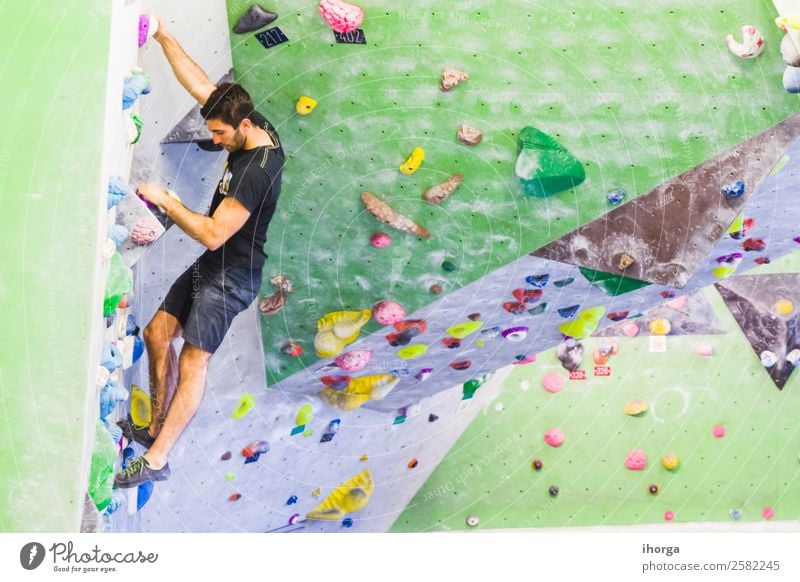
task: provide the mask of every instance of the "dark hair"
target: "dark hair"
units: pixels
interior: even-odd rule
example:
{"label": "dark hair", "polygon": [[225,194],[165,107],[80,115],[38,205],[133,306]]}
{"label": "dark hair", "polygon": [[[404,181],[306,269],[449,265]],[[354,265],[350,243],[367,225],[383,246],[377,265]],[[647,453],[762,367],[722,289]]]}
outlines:
{"label": "dark hair", "polygon": [[225,123],[237,128],[244,119],[249,117],[254,110],[254,106],[251,97],[244,88],[237,84],[231,83],[221,83],[209,96],[205,104],[200,111],[201,115],[205,120],[218,119]]}

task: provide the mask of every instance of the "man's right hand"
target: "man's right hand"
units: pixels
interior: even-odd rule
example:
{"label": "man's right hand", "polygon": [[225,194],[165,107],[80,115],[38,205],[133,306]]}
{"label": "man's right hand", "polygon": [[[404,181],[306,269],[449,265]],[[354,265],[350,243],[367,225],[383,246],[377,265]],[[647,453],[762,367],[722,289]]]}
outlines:
{"label": "man's right hand", "polygon": [[168,35],[167,28],[165,23],[163,19],[157,15],[153,15],[156,17],[158,24],[156,32],[152,35],[154,39],[159,42]]}

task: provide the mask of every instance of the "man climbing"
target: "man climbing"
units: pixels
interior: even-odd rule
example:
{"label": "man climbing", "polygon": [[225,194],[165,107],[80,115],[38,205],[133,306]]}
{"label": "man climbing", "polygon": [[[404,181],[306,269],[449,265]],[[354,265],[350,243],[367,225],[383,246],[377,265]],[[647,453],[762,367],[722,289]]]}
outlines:
{"label": "man climbing", "polygon": [[[159,43],[178,81],[202,106],[201,113],[216,143],[229,152],[223,176],[217,186],[207,215],[196,213],[185,207],[173,193],[156,184],[141,184],[137,193],[161,208],[178,227],[208,248],[187,271],[178,277],[154,316],[143,331],[149,360],[149,381],[153,419],[148,427],[137,426],[125,421],[118,422],[125,437],[146,447],[144,455],[131,459],[126,468],[115,476],[114,485],[124,488],[136,486],[143,482],[165,480],[171,475],[167,456],[199,407],[203,397],[209,360],[220,345],[235,316],[250,305],[260,291],[267,228],[275,210],[280,191],[284,153],[275,130],[269,122],[256,111],[248,93],[240,85],[225,83],[215,86],[168,31],[160,18],[154,38]],[[171,342],[182,334],[184,342],[179,359]]]}

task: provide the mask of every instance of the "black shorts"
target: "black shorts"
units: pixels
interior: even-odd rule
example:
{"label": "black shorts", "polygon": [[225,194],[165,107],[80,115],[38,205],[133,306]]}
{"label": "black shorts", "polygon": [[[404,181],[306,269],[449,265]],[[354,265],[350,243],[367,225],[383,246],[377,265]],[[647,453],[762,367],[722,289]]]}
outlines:
{"label": "black shorts", "polygon": [[171,314],[179,321],[183,328],[183,337],[185,341],[213,354],[221,344],[235,316],[249,306],[258,295],[261,284],[261,272],[239,267],[209,267],[197,261],[178,277],[168,292],[159,309]]}

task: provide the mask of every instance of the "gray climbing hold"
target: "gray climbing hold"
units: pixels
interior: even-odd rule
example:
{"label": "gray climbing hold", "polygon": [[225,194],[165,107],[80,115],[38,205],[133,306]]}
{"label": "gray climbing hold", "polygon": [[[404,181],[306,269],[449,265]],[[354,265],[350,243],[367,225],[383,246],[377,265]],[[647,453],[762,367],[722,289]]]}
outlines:
{"label": "gray climbing hold", "polygon": [[272,12],[266,10],[258,4],[253,4],[247,12],[240,17],[233,29],[233,33],[243,34],[255,31],[268,25],[277,19],[278,15]]}
{"label": "gray climbing hold", "polygon": [[800,52],[789,35],[787,33],[783,38],[780,45],[781,54],[785,64],[792,67],[796,67],[800,66]]}

